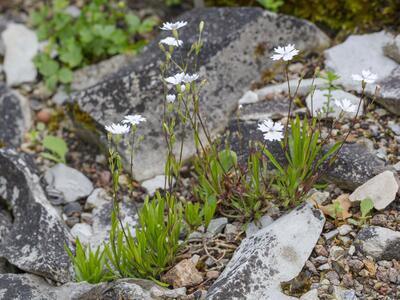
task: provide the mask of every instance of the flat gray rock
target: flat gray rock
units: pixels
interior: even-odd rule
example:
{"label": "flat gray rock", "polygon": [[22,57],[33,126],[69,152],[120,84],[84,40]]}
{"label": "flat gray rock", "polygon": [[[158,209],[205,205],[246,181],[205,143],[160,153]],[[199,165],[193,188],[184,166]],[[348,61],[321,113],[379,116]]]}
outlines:
{"label": "flat gray rock", "polygon": [[64,243],[70,244],[68,231],[55,209],[49,203],[40,185],[40,181],[32,161],[30,158],[11,149],[0,149],[0,198],[5,200],[12,211],[14,217],[12,227],[0,243],[0,257],[4,257],[12,264],[25,271],[47,277],[58,282],[66,282],[71,279],[70,260],[64,249]]}
{"label": "flat gray rock", "polygon": [[38,54],[39,47],[39,43],[35,32],[29,29],[25,25],[13,23],[7,25],[7,28],[2,32],[1,37],[4,44],[5,51],[4,64],[4,70],[6,74],[7,84],[10,86],[15,86],[25,82],[31,82],[35,80],[37,75],[37,71],[32,59]]}
{"label": "flat gray rock", "polygon": [[21,95],[16,91],[9,89],[4,83],[0,83],[0,145],[11,147],[19,147],[23,140],[24,135],[29,129],[32,122],[29,104],[26,98]]}
{"label": "flat gray rock", "polygon": [[[293,43],[303,53],[321,50],[329,45],[329,38],[312,24],[306,21],[283,15],[276,14],[257,8],[209,8],[191,10],[179,18],[188,21],[189,25],[179,30],[181,39],[185,42],[182,48],[175,51],[178,56],[180,51],[187,52],[190,46],[197,38],[198,25],[201,20],[205,20],[204,45],[199,57],[200,67],[198,71],[201,79],[207,79],[207,83],[201,94],[202,108],[213,137],[227,125],[229,115],[235,110],[239,98],[252,82],[260,76],[262,70],[272,68],[274,63],[270,57],[275,46]],[[162,174],[164,170],[166,148],[162,130],[163,94],[159,68],[163,55],[158,45],[159,40],[171,33],[163,32],[130,64],[114,74],[104,81],[72,97],[80,109],[73,117],[78,129],[92,139],[103,145],[107,143],[104,131],[104,125],[110,122],[120,122],[125,115],[139,113],[148,119],[138,132],[145,136],[135,157],[133,174],[136,179],[143,180]],[[184,148],[183,159],[187,159],[195,153],[195,148],[191,138],[188,138]],[[126,148],[122,143],[120,149],[125,160],[129,162],[129,156]],[[78,122],[85,116],[90,116],[93,122]],[[261,46],[266,50],[255,56],[256,51]]]}
{"label": "flat gray rock", "polygon": [[46,171],[45,175],[45,179],[49,186],[62,193],[64,197],[66,203],[72,202],[90,195],[94,188],[92,182],[83,174],[77,170],[69,167],[64,164],[59,163]]}
{"label": "flat gray rock", "polygon": [[376,226],[369,226],[362,229],[358,234],[354,243],[357,249],[365,255],[369,255],[378,260],[389,260],[389,261],[393,259],[398,260],[400,259],[400,232],[392,230],[387,228]]}
{"label": "flat gray rock", "polygon": [[210,300],[239,299],[256,299],[271,300],[298,299],[282,294],[280,284],[294,278],[299,274],[318,240],[325,222],[322,212],[308,204],[304,204],[286,215],[278,219],[270,225],[262,229],[250,237],[245,238],[220,276],[208,291],[206,299]]}

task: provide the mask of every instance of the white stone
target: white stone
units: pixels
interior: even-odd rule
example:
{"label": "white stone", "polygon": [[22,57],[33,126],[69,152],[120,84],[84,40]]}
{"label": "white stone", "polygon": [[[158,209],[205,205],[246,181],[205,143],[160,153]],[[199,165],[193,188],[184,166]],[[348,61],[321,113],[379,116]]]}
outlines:
{"label": "white stone", "polygon": [[[362,70],[369,70],[378,75],[379,80],[389,76],[391,73],[398,65],[395,61],[385,56],[383,52],[383,46],[394,39],[391,34],[382,31],[376,33],[360,35],[352,35],[347,38],[345,42],[329,49],[324,52],[326,57],[325,64],[327,68],[336,72],[340,77],[337,81],[337,83],[342,84],[346,90],[352,90],[361,91],[361,83],[353,80],[352,78],[352,74],[361,74]],[[370,84],[366,87],[371,94],[375,89],[375,84]]]}
{"label": "white stone", "polygon": [[[142,187],[146,189],[149,195],[151,196],[155,195],[156,191],[159,189],[164,189],[166,177],[165,175],[158,175],[150,179],[146,180],[141,183]],[[175,179],[173,179],[172,184],[173,186],[175,183]],[[169,186],[167,181],[167,188]]]}
{"label": "white stone", "polygon": [[239,101],[240,106],[241,105],[245,104],[249,104],[258,102],[258,96],[255,92],[251,91],[247,91],[242,97]]}
{"label": "white stone", "polygon": [[209,224],[206,231],[212,235],[217,235],[217,234],[222,232],[222,231],[228,223],[228,219],[226,217],[222,217],[220,218],[212,219]]}
{"label": "white stone", "polygon": [[220,276],[208,291],[207,300],[221,299],[252,299],[275,300],[298,299],[282,294],[281,283],[291,280],[299,274],[317,242],[323,228],[325,220],[322,212],[308,204],[304,205],[295,209],[287,215],[283,216],[270,225],[262,229],[250,237],[245,238]]}
{"label": "white stone", "polygon": [[[337,118],[340,116],[341,110],[335,103],[334,99],[342,100],[343,99],[348,99],[354,105],[358,106],[361,98],[354,96],[354,95],[341,90],[332,90],[329,106],[332,111],[328,115],[328,117],[332,117]],[[322,111],[323,108],[326,107],[328,99],[327,98],[328,90],[315,90],[314,94],[309,94],[306,99],[307,108],[311,111],[311,108],[314,116],[317,116],[317,113]],[[357,112],[343,112],[344,116],[351,118],[355,116]],[[363,115],[363,107],[361,104],[359,115]],[[326,113],[321,113],[321,117],[325,117]]]}
{"label": "white stone", "polygon": [[104,203],[111,202],[111,198],[110,197],[107,193],[107,191],[102,188],[96,188],[89,196],[86,201],[85,205],[85,209],[88,210],[98,207],[102,206]]}
{"label": "white stone", "polygon": [[45,179],[48,184],[53,187],[57,190],[62,193],[66,202],[72,202],[84,197],[88,196],[93,190],[93,185],[91,181],[83,174],[77,170],[69,167],[64,164],[59,163],[46,171],[45,175]]}
{"label": "white stone", "polygon": [[313,289],[304,294],[300,297],[300,300],[319,300],[318,294],[318,290],[317,289]]}
{"label": "white stone", "polygon": [[400,182],[398,176],[391,171],[384,171],[369,180],[362,185],[357,188],[349,197],[350,201],[354,202],[357,201],[361,201],[367,198],[369,198],[373,201],[375,209],[380,210],[386,208],[389,204],[395,200],[400,187]]}
{"label": "white stone", "polygon": [[[291,94],[294,95],[295,91],[298,87],[297,95],[307,95],[312,89],[314,87],[318,88],[326,85],[326,80],[319,78],[313,79],[303,79],[299,86],[299,80],[295,79],[290,80],[289,83]],[[260,100],[264,98],[269,95],[274,95],[284,93],[288,93],[288,82],[273,85],[269,85],[263,88],[254,91],[257,95]]]}
{"label": "white stone", "polygon": [[354,290],[345,289],[345,288],[338,286],[334,286],[333,289],[333,293],[334,299],[339,300],[357,300],[356,294]]}
{"label": "white stone", "polygon": [[343,236],[348,234],[352,231],[352,227],[350,225],[346,224],[345,224],[338,227],[338,231],[340,235],[344,235]]}
{"label": "white stone", "polygon": [[4,70],[6,74],[7,84],[10,86],[15,86],[25,82],[32,82],[36,79],[37,71],[32,59],[38,54],[39,44],[38,39],[34,31],[30,30],[25,25],[11,23],[3,32],[1,36],[5,46]]}
{"label": "white stone", "polygon": [[335,261],[339,260],[340,258],[344,256],[345,252],[345,251],[342,247],[336,246],[332,246],[332,248],[330,250],[330,258]]}
{"label": "white stone", "polygon": [[88,244],[93,234],[93,232],[92,228],[89,224],[83,223],[76,223],[71,229],[71,233],[74,238],[79,238],[80,242],[81,242],[84,244]]}

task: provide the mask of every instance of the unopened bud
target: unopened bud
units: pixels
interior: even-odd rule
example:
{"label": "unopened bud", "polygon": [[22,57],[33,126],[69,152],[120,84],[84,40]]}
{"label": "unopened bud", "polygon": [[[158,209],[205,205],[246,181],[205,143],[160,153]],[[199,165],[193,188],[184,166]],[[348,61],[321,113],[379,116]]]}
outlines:
{"label": "unopened bud", "polygon": [[204,27],[204,21],[201,21],[199,25],[199,29],[200,33],[203,31]]}

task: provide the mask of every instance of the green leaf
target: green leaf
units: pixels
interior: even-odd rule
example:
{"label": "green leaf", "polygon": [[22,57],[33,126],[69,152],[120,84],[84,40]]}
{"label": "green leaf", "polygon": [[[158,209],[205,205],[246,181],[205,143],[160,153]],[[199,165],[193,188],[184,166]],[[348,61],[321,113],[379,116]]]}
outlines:
{"label": "green leaf", "polygon": [[48,77],[53,75],[56,74],[59,68],[59,63],[54,60],[47,55],[46,54],[42,54],[38,59],[36,64],[38,68],[40,73],[45,76]]}
{"label": "green leaf", "polygon": [[365,198],[367,199],[363,199],[360,203],[360,206],[362,218],[366,218],[367,216],[371,211],[374,207],[374,203],[373,202],[370,198]]}
{"label": "green leaf", "polygon": [[59,81],[65,84],[71,83],[73,79],[73,72],[69,69],[65,67],[64,67],[60,69],[58,75]]}
{"label": "green leaf", "polygon": [[132,34],[136,33],[139,30],[140,26],[140,22],[141,24],[139,17],[138,17],[134,14],[130,13],[125,16],[125,21],[127,24],[129,32]]}
{"label": "green leaf", "polygon": [[43,146],[45,149],[50,151],[52,155],[53,155],[59,159],[59,161],[65,163],[65,156],[68,151],[68,147],[64,140],[55,136],[49,135],[43,139]]}
{"label": "green leaf", "polygon": [[81,48],[75,41],[71,40],[67,42],[60,48],[59,53],[60,60],[65,63],[71,68],[78,67],[76,66],[80,65],[83,59],[82,49]]}
{"label": "green leaf", "polygon": [[231,150],[226,149],[219,152],[218,155],[220,162],[221,165],[220,168],[221,166],[226,174],[228,172],[237,165],[237,156],[235,152]]}

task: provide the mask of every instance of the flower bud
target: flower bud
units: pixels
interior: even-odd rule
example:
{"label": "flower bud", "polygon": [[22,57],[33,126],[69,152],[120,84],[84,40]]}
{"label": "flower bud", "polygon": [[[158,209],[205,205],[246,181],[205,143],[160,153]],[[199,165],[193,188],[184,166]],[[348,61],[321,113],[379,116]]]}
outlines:
{"label": "flower bud", "polygon": [[204,21],[201,21],[199,25],[199,32],[201,33],[203,31],[204,27]]}

